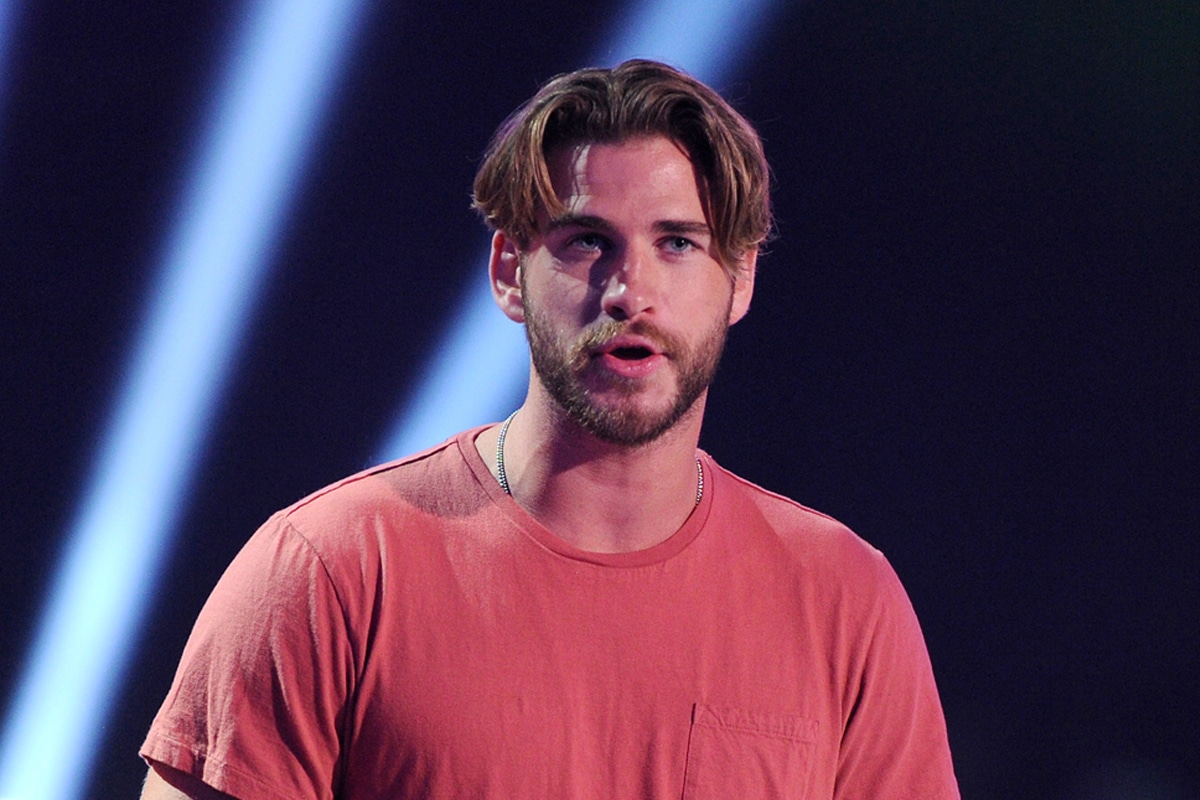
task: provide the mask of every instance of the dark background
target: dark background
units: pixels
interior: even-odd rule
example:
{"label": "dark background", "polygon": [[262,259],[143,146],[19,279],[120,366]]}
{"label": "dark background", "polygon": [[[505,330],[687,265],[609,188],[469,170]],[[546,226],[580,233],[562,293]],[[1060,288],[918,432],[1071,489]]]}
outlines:
{"label": "dark background", "polygon": [[[713,396],[702,445],[734,471],[840,518],[888,555],[912,594],[936,669],[965,798],[1200,798],[1200,578],[1198,448],[1200,13],[1192,2],[812,2],[788,4],[722,90],[761,130],[775,171],[779,237],[762,263],[752,314],[735,329]],[[367,463],[466,286],[484,276],[461,274],[464,264],[482,263],[484,232],[467,207],[477,159],[495,125],[551,74],[582,65],[603,39],[621,3],[506,2],[380,3],[371,8],[296,203],[202,461],[169,566],[104,744],[89,797],[135,797],[144,771],[134,752],[166,688],[193,618],[226,562],[269,512]],[[0,522],[5,554],[1,564],[0,692],[9,697],[53,566],[109,415],[201,121],[241,5],[230,2],[116,2],[92,5],[45,0],[26,4],[12,37],[0,103]]]}

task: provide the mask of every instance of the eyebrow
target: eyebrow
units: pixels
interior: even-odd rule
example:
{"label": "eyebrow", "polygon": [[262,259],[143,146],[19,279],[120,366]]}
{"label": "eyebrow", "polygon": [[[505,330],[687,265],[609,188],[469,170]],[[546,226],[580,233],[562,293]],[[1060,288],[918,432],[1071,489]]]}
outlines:
{"label": "eyebrow", "polygon": [[658,232],[672,234],[707,235],[712,235],[711,226],[703,222],[676,221],[667,220],[656,222],[653,227]]}
{"label": "eyebrow", "polygon": [[[608,220],[594,215],[576,214],[567,213],[551,220],[547,226],[547,232],[555,231],[570,227],[591,229],[610,233],[615,228]],[[652,227],[657,233],[700,235],[711,235],[711,228],[706,222],[690,221],[662,220],[655,222]]]}
{"label": "eyebrow", "polygon": [[603,218],[597,216],[567,213],[551,219],[547,227],[547,232],[555,231],[569,227],[586,228],[607,231],[613,230],[613,225]]}

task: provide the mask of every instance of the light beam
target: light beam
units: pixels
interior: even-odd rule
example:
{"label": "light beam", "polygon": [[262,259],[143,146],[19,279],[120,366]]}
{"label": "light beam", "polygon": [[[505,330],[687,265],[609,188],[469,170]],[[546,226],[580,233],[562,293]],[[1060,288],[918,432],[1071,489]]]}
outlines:
{"label": "light beam", "polygon": [[73,524],[0,739],[0,797],[28,800],[65,800],[78,797],[86,784],[97,743],[149,602],[212,417],[268,263],[271,248],[309,150],[361,3],[356,0],[268,0],[256,4],[240,29],[223,84],[205,129],[175,230],[170,233],[146,320],[134,347],[125,382],[104,434],[98,458]]}

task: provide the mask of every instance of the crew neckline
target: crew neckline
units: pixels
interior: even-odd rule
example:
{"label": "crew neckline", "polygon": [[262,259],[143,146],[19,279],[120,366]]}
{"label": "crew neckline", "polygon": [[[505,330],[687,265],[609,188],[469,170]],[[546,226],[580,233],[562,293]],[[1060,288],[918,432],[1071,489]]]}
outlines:
{"label": "crew neckline", "polygon": [[492,425],[484,425],[461,432],[456,438],[458,450],[479,483],[498,509],[503,513],[529,538],[547,550],[573,561],[608,567],[625,568],[647,566],[664,562],[679,554],[698,537],[710,513],[714,496],[718,491],[715,464],[709,455],[698,448],[696,454],[704,472],[704,490],[700,503],[693,508],[681,527],[666,539],[646,549],[615,553],[593,552],[572,545],[553,533],[523,508],[501,487],[475,446],[475,438]]}

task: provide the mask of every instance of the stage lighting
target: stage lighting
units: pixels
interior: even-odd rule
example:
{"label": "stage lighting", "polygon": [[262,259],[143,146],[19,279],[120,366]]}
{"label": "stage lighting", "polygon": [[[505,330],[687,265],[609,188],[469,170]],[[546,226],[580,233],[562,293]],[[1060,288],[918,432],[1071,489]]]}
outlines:
{"label": "stage lighting", "polygon": [[270,259],[270,251],[312,140],[361,4],[342,0],[272,0],[256,4],[239,32],[223,86],[212,108],[180,209],[178,228],[170,232],[158,279],[94,468],[47,597],[47,604],[8,713],[0,745],[0,797],[28,800],[66,800],[79,797],[88,777],[95,747],[129,658],[214,411]]}

